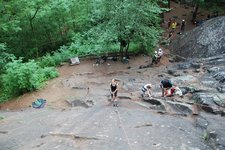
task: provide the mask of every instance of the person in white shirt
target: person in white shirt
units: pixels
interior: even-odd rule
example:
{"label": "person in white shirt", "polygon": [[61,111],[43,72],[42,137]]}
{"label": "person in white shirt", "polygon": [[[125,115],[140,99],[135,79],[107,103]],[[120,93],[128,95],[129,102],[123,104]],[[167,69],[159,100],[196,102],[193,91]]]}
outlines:
{"label": "person in white shirt", "polygon": [[163,51],[160,47],[157,52],[158,56],[158,58],[157,56],[158,63],[163,55]]}
{"label": "person in white shirt", "polygon": [[141,96],[144,97],[146,92],[147,92],[147,94],[151,99],[152,95],[152,91],[151,93],[152,85],[150,84],[151,83],[147,84],[143,86],[142,86],[141,90],[142,92]]}

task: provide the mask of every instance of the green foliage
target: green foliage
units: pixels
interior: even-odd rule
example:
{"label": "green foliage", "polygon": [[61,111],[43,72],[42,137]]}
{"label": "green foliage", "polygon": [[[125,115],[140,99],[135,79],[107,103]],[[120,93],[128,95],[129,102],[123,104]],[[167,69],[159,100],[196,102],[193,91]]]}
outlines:
{"label": "green foliage", "polygon": [[5,118],[5,116],[0,116],[0,120],[6,119]]}
{"label": "green foliage", "polygon": [[[142,50],[151,51],[157,43],[161,32],[159,24],[161,20],[159,14],[166,10],[159,7],[160,0],[110,0],[72,0],[68,1],[62,0],[37,0],[33,1],[23,0],[18,1],[12,0],[0,0],[0,64],[0,68],[2,72],[0,88],[4,89],[3,94],[0,99],[0,101],[25,92],[35,90],[41,88],[45,81],[58,75],[53,68],[45,68],[43,67],[56,66],[72,57],[90,55],[99,55],[103,53],[120,52],[122,41],[126,41],[129,46],[130,51],[135,52]],[[24,59],[15,60],[15,55],[18,59],[21,55]],[[34,57],[36,61],[32,60]]]}
{"label": "green foliage", "polygon": [[12,60],[14,61],[8,63],[5,67],[5,73],[1,76],[2,80],[1,79],[4,93],[2,100],[2,101],[7,99],[13,96],[16,96],[22,94],[26,92],[35,90],[39,89],[44,86],[44,81],[58,76],[58,75],[57,71],[53,68],[42,68],[35,63],[34,60],[30,60],[29,62],[25,63],[22,62],[22,58],[18,60]]}
{"label": "green foliage", "polygon": [[0,41],[2,41],[8,45],[11,48],[9,52],[11,52],[18,57],[23,56],[27,60],[31,58],[36,58],[42,56],[55,50],[69,41],[70,37],[73,32],[79,32],[87,27],[87,19],[88,17],[87,12],[87,8],[88,0],[81,1],[79,0],[72,0],[68,1],[62,0],[37,0],[33,1],[23,0],[16,1],[11,0],[7,1],[3,1],[0,4],[0,8],[1,12],[0,17]]}
{"label": "green foliage", "polygon": [[210,0],[193,0],[194,4],[198,5],[198,6],[202,7],[202,8],[212,12],[217,12],[223,14],[225,13],[225,0],[212,0],[214,1]]}
{"label": "green foliage", "polygon": [[48,54],[38,59],[37,63],[42,67],[50,67],[50,66],[54,67],[60,65],[60,63],[68,60],[68,59],[73,57],[77,55],[76,52],[69,50],[68,51],[68,47],[64,46],[60,48],[59,51],[53,53],[53,55]]}
{"label": "green foliage", "polygon": [[92,8],[90,14],[90,21],[93,26],[81,35],[79,36],[75,35],[76,38],[72,38],[74,42],[70,46],[77,49],[79,54],[80,52],[93,53],[101,53],[108,49],[109,45],[117,43],[118,45],[122,44],[120,42],[124,40],[128,43],[137,43],[147,50],[150,50],[154,48],[158,41],[161,31],[159,26],[160,20],[159,14],[162,13],[162,9],[158,6],[157,1],[147,1],[143,2],[135,0],[129,1],[123,1],[115,0],[111,1],[103,0],[95,3],[91,3],[90,6]]}
{"label": "green foliage", "polygon": [[205,130],[202,136],[202,138],[204,141],[208,141],[209,139],[209,133],[206,131]]}
{"label": "green foliage", "polygon": [[16,57],[12,54],[10,54],[6,52],[7,50],[6,45],[2,43],[0,43],[0,75],[3,71],[3,69],[6,64],[10,61]]}

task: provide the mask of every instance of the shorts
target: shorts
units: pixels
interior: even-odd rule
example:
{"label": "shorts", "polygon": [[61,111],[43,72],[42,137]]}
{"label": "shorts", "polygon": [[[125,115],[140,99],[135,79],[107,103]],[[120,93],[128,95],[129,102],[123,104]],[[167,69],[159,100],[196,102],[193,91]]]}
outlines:
{"label": "shorts", "polygon": [[[115,97],[117,97],[117,90],[114,94]],[[113,94],[111,94],[111,97],[113,97]]]}
{"label": "shorts", "polygon": [[141,90],[144,94],[147,90],[148,89],[145,89],[144,85],[141,89]]}

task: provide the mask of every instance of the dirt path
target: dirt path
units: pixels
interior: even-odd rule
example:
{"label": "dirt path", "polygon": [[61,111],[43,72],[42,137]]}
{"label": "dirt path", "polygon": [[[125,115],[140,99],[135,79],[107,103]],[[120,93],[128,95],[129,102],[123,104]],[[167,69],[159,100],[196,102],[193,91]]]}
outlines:
{"label": "dirt path", "polygon": [[[136,57],[132,57],[129,64],[123,64],[118,61],[115,62],[110,60],[98,66],[93,66],[95,60],[81,60],[81,64],[76,66],[69,66],[68,64],[57,69],[61,75],[59,77],[48,82],[46,86],[42,89],[37,91],[25,94],[4,104],[1,104],[0,107],[3,110],[10,109],[8,110],[13,110],[26,108],[31,106],[32,102],[39,98],[47,99],[47,105],[53,107],[57,107],[64,108],[69,106],[65,101],[70,98],[81,97],[85,95],[86,91],[80,92],[82,91],[76,92],[75,87],[81,87],[90,88],[90,95],[95,93],[101,95],[107,90],[110,82],[112,78],[123,78],[129,76],[128,74],[122,75],[126,70],[129,71],[128,67],[133,68],[137,68],[141,65],[147,65],[150,61],[150,57],[141,55]],[[160,70],[160,66],[168,64],[168,58],[164,56],[160,63],[158,69]],[[139,77],[134,77],[136,80]],[[120,76],[125,76],[121,77]]]}

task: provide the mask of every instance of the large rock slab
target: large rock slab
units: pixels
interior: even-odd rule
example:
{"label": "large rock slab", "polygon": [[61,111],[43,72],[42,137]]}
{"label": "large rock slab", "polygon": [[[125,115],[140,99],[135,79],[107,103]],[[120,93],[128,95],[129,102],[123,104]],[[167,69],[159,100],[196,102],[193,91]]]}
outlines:
{"label": "large rock slab", "polygon": [[184,103],[172,102],[169,101],[165,103],[168,103],[166,104],[170,106],[170,110],[171,108],[173,112],[178,115],[185,116],[192,115],[193,113],[191,105],[185,104]]}
{"label": "large rock slab", "polygon": [[156,110],[165,111],[166,109],[164,103],[163,104],[162,100],[156,98],[152,98],[147,97],[143,98],[142,99],[146,102],[147,102],[153,106],[150,106],[150,108]]}
{"label": "large rock slab", "polygon": [[172,42],[170,47],[173,51],[174,54],[182,56],[186,58],[204,58],[212,56],[220,55],[224,53],[225,47],[225,29],[225,16],[221,17],[217,17],[209,20],[205,22],[202,26],[196,27],[193,31],[185,33],[173,41]]}
{"label": "large rock slab", "polygon": [[216,103],[214,101],[214,96],[212,94],[204,93],[194,93],[192,97],[193,100],[198,104],[199,104],[199,107],[205,111],[211,113],[219,113],[218,105],[216,105]]}
{"label": "large rock slab", "polygon": [[225,136],[224,129],[223,129],[225,125],[225,118],[218,115],[213,115],[213,116],[209,114],[202,113],[201,120],[203,120],[205,126],[204,131],[204,137],[205,143],[207,143],[210,147],[210,149],[223,150],[225,149]]}
{"label": "large rock slab", "polygon": [[93,106],[94,104],[94,100],[91,98],[82,98],[78,99],[67,99],[66,102],[72,107],[81,107],[88,108]]}
{"label": "large rock slab", "polygon": [[224,93],[225,93],[225,85],[223,84],[222,84],[218,86],[217,89],[219,92]]}
{"label": "large rock slab", "polygon": [[224,83],[225,81],[225,71],[221,71],[221,72],[216,73],[213,77],[221,83]]}

